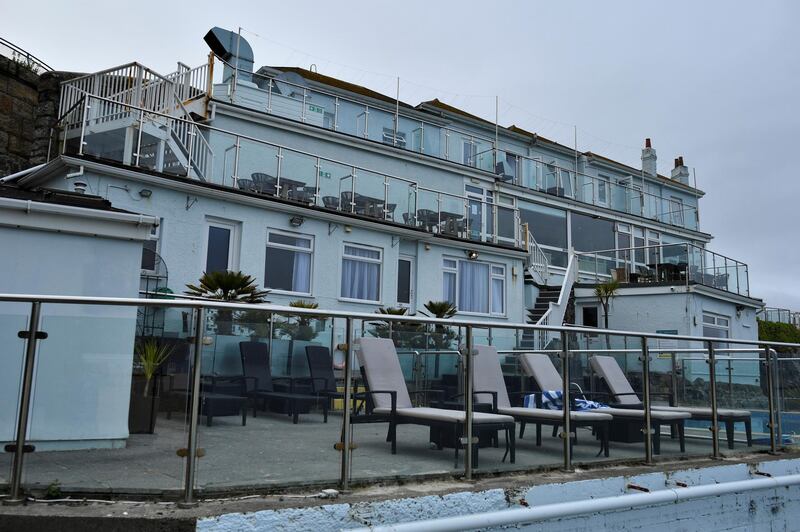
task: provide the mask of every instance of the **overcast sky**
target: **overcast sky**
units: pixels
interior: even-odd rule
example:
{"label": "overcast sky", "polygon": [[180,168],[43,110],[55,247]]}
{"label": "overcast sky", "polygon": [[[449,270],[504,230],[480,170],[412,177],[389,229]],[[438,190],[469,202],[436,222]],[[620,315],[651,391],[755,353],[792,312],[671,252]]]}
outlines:
{"label": "overcast sky", "polygon": [[659,172],[668,175],[677,154],[696,171],[698,187],[707,192],[700,206],[700,228],[715,235],[709,248],[750,265],[751,293],[769,304],[800,310],[800,185],[797,153],[800,134],[800,2],[668,1],[543,2],[525,1],[416,1],[193,2],[177,8],[176,2],[14,2],[3,0],[0,35],[34,54],[58,70],[93,71],[136,60],[164,74],[173,71],[177,60],[196,66],[203,62],[209,50],[201,38],[215,24],[236,31],[239,26],[254,49],[256,65],[317,65],[319,72],[359,83],[393,96],[399,76],[402,100],[413,104],[436,97],[493,121],[496,95],[500,98],[500,125],[514,124],[572,146],[574,124],[578,131],[578,146],[640,167],[640,150],[645,137],[651,137],[659,157]]}

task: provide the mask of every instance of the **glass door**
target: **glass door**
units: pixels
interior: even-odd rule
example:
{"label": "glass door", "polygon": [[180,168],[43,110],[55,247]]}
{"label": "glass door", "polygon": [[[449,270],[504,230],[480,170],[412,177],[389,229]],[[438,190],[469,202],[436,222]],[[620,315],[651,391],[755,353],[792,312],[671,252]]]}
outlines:
{"label": "glass door", "polygon": [[397,287],[397,306],[408,308],[410,313],[414,313],[416,307],[415,300],[415,257],[408,255],[400,255],[398,262]]}

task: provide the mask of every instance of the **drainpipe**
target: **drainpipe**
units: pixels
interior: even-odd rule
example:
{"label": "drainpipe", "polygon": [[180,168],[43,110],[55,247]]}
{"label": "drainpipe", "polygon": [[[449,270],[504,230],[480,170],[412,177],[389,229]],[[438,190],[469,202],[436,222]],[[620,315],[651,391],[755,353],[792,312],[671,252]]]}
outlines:
{"label": "drainpipe", "polygon": [[531,523],[535,522],[617,510],[623,511],[641,507],[730,494],[792,486],[800,484],[800,474],[761,478],[683,488],[671,488],[650,492],[544,505],[539,507],[514,509],[382,526],[358,529],[358,532],[451,532]]}

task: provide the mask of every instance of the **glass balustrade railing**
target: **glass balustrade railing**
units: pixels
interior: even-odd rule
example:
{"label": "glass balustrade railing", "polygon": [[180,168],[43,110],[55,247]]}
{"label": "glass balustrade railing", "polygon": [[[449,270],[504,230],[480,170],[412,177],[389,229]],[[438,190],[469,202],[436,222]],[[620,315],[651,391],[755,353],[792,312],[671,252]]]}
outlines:
{"label": "glass balustrade railing", "polygon": [[580,274],[582,278],[593,278],[597,281],[615,279],[621,282],[637,284],[656,283],[674,283],[699,284],[749,297],[749,276],[747,264],[738,261],[689,243],[678,243],[603,250],[577,253]]}
{"label": "glass balustrade railing", "polygon": [[[64,139],[61,145],[65,154],[89,155],[101,159],[198,180],[303,205],[317,207],[423,229],[428,232],[458,238],[521,247],[520,219],[516,208],[496,204],[480,199],[419,187],[418,181],[390,175],[219,129],[157,113],[143,112],[130,106],[108,102],[101,98],[89,97],[83,113],[73,116],[70,123],[60,125]],[[474,163],[486,165],[490,150],[471,156]]]}

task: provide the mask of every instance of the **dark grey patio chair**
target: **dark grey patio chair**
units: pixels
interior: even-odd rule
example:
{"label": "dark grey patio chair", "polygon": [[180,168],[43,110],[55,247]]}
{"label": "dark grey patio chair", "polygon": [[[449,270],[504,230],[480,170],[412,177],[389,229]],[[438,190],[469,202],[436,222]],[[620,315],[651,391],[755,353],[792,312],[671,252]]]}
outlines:
{"label": "dark grey patio chair", "polygon": [[[490,395],[494,406],[494,411],[500,414],[513,416],[515,420],[521,423],[519,438],[523,438],[525,423],[536,423],[536,445],[541,446],[541,425],[547,425],[556,428],[563,424],[564,415],[563,410],[555,410],[540,408],[518,407],[511,406],[510,398],[504,380],[498,353],[494,346],[477,346],[477,354],[473,359],[472,367],[473,373],[474,395],[476,400],[482,396]],[[573,427],[587,426],[595,430],[601,443],[601,453],[609,457],[608,441],[609,427],[613,417],[607,413],[589,412],[570,412],[570,422]],[[577,438],[573,438],[570,442],[575,443]]]}
{"label": "dark grey patio chair", "polygon": [[253,183],[253,190],[262,194],[277,195],[277,178],[265,173],[256,172],[251,174],[251,176]]}
{"label": "dark grey patio chair", "polygon": [[[641,408],[642,404],[637,393],[633,389],[614,357],[597,355],[590,358],[590,363],[594,372],[602,378],[614,398],[625,408]],[[752,446],[751,412],[747,410],[729,409],[718,409],[718,421],[725,423],[728,448],[734,449],[734,433],[735,423],[742,422],[745,426],[747,446]],[[692,419],[707,421],[712,421],[712,412],[710,408],[702,407],[653,405],[651,410],[659,412],[686,412],[691,414]]]}
{"label": "dark grey patio chair", "polygon": [[[454,442],[459,442],[466,424],[466,415],[465,411],[426,407],[414,407],[407,387],[393,342],[389,339],[364,337],[357,340],[357,355],[367,387],[367,392],[355,394],[356,398],[370,398],[367,414],[360,415],[356,410],[351,418],[353,423],[389,422],[387,441],[391,442],[391,452],[396,455],[396,426],[402,424],[411,424],[427,426],[441,431],[450,430],[454,436]],[[506,434],[506,454],[510,454],[510,462],[515,463],[515,426],[514,417],[488,413],[473,413],[473,432],[479,436],[481,431],[493,431],[504,430]],[[477,467],[478,459],[478,446],[474,446],[473,462]],[[455,462],[457,468],[459,444],[455,444]],[[432,390],[419,390],[414,393],[430,393]]]}
{"label": "dark grey patio chair", "polygon": [[323,346],[315,345],[309,345],[305,347],[311,384],[312,393],[318,396],[328,404],[324,410],[324,414],[327,418],[327,412],[332,399],[344,399],[344,394],[338,391],[336,378],[333,371],[333,361],[328,348]]}
{"label": "dark grey patio chair", "polygon": [[[560,390],[564,387],[562,379],[548,355],[537,353],[527,353],[520,355],[521,365],[525,374],[531,376],[541,391]],[[678,435],[681,452],[685,452],[684,421],[692,417],[688,412],[680,410],[669,412],[658,412],[651,409],[651,425],[654,430],[653,445],[654,454],[660,454],[660,429],[662,425],[669,425]],[[613,417],[612,424],[643,425],[645,420],[645,412],[639,408],[625,408],[603,407],[592,411],[609,414]]]}
{"label": "dark grey patio chair", "polygon": [[340,201],[338,197],[332,196],[324,196],[322,199],[324,207],[330,209],[337,210],[339,209]]}
{"label": "dark grey patio chair", "polygon": [[[273,377],[270,368],[268,344],[259,342],[246,341],[239,344],[243,371],[243,377],[241,381],[243,392],[251,401],[254,418],[257,414],[257,405],[258,401],[278,400],[285,401],[288,406],[288,415],[291,416],[294,424],[298,424],[300,411],[304,403],[312,403],[316,401],[316,396],[304,393],[295,393],[295,386],[297,382],[309,382],[309,377],[294,378],[290,377]],[[281,382],[288,383],[288,392],[275,391],[274,382]],[[325,422],[327,422],[327,404],[323,404]]]}

